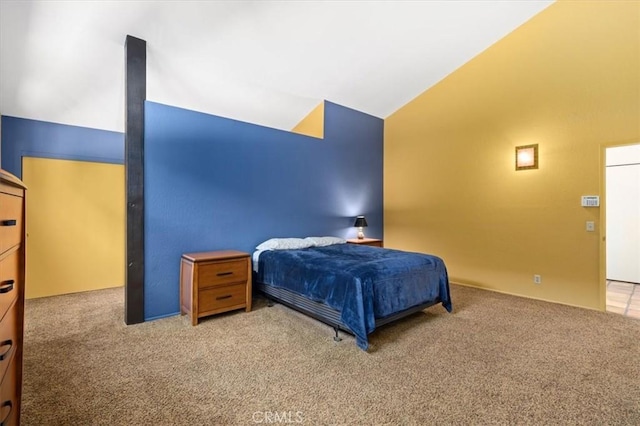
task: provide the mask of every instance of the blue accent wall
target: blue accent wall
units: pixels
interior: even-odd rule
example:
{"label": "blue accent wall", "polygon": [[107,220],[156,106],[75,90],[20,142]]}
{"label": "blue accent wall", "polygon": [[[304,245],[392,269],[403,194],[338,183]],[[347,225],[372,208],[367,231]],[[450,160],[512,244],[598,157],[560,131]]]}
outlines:
{"label": "blue accent wall", "polygon": [[[330,102],[325,102],[325,138],[321,139],[154,103],[147,101],[145,116],[145,320],[179,313],[179,262],[182,253],[223,249],[236,249],[252,253],[258,243],[272,237],[295,237],[333,235],[348,238],[355,237],[354,216],[365,214],[369,225],[366,236],[382,238],[383,138],[383,120]],[[124,137],[122,133],[6,116],[2,116],[1,167],[22,178],[22,156],[124,164]]]}
{"label": "blue accent wall", "polygon": [[330,102],[325,102],[325,138],[320,139],[146,101],[145,120],[145,320],[179,313],[179,264],[182,253],[216,250],[235,249],[252,253],[257,244],[271,237],[296,237],[333,235],[348,238],[354,238],[357,230],[352,227],[355,215],[365,214],[368,222],[367,236],[383,238],[383,120]]}
{"label": "blue accent wall", "polygon": [[1,151],[2,168],[22,179],[22,157],[24,156],[120,164],[124,163],[124,133],[47,122],[6,116],[1,116],[1,126],[2,132]]}

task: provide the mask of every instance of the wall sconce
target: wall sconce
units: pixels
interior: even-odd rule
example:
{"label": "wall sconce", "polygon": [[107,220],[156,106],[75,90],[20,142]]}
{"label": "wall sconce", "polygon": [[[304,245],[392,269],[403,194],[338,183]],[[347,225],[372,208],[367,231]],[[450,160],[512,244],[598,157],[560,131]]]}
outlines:
{"label": "wall sconce", "polygon": [[533,144],[531,145],[517,146],[515,149],[515,155],[516,159],[515,162],[516,166],[515,167],[516,171],[521,170],[534,169],[538,169],[538,144]]}
{"label": "wall sconce", "polygon": [[354,227],[358,227],[358,231],[357,238],[360,239],[364,239],[363,227],[367,227],[368,225],[364,216],[357,216],[355,220]]}

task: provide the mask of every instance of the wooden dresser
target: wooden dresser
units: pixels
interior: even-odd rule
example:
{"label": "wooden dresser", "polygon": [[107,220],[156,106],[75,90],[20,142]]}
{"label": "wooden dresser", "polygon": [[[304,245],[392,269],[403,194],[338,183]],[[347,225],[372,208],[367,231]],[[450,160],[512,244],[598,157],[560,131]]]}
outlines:
{"label": "wooden dresser", "polygon": [[20,420],[20,405],[22,389],[22,374],[25,272],[25,187],[19,179],[5,171],[0,170],[0,419],[1,425],[18,425]]}
{"label": "wooden dresser", "polygon": [[199,318],[220,313],[244,308],[248,313],[251,309],[252,301],[252,282],[251,259],[248,253],[231,250],[183,254],[181,259],[180,274],[180,299],[181,315],[190,314],[192,325],[198,325]]}

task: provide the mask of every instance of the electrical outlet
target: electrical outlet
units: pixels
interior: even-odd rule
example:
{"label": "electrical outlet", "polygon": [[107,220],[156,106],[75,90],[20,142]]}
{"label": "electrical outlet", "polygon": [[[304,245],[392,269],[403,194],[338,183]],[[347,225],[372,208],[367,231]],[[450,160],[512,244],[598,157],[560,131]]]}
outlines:
{"label": "electrical outlet", "polygon": [[537,275],[536,273],[533,278],[533,282],[536,284],[541,284],[541,275]]}

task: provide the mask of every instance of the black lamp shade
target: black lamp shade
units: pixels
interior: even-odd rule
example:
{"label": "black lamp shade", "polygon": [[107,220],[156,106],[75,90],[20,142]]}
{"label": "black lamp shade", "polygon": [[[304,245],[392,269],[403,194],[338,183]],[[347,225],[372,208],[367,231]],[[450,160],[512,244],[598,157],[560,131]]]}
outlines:
{"label": "black lamp shade", "polygon": [[354,227],[367,227],[368,225],[366,220],[364,216],[357,216],[355,220]]}

